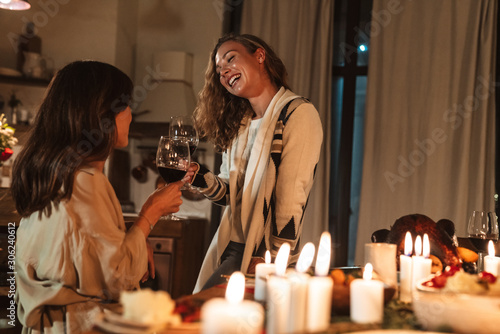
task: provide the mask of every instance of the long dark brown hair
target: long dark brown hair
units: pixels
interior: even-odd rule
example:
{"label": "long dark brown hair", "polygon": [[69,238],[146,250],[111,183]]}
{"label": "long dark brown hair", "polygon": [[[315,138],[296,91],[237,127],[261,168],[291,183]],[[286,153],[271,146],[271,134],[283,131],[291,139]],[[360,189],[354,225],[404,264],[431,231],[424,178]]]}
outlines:
{"label": "long dark brown hair", "polygon": [[260,48],[264,49],[266,55],[264,62],[265,68],[272,82],[277,88],[284,87],[289,89],[287,82],[287,72],[283,63],[270,46],[266,44],[263,40],[256,36],[247,34],[239,35],[228,34],[220,38],[216,44],[210,56],[209,62],[205,74],[205,84],[199,95],[199,101],[194,113],[195,121],[201,135],[214,143],[220,150],[225,150],[231,146],[232,142],[237,136],[242,121],[245,117],[253,115],[253,111],[248,100],[231,94],[221,85],[219,75],[216,71],[215,57],[221,45],[226,42],[233,41],[243,45],[250,54],[253,54]]}
{"label": "long dark brown hair", "polygon": [[105,160],[113,148],[116,138],[115,115],[124,110],[130,104],[133,90],[133,84],[129,77],[114,66],[96,61],[78,61],[69,64],[58,72],[49,86],[43,101],[39,109],[27,142],[14,163],[11,191],[18,213],[25,218],[38,210],[40,215],[44,214],[51,215],[52,203],[57,206],[61,201],[71,197],[75,173],[84,163]]}

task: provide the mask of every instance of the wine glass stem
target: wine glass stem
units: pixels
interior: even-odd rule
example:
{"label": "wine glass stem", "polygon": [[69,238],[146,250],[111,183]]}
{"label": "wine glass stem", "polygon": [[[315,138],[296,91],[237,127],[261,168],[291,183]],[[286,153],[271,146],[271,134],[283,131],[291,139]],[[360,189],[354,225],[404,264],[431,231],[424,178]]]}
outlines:
{"label": "wine glass stem", "polygon": [[486,253],[484,252],[478,252],[477,268],[477,272],[479,273],[484,271],[484,257]]}

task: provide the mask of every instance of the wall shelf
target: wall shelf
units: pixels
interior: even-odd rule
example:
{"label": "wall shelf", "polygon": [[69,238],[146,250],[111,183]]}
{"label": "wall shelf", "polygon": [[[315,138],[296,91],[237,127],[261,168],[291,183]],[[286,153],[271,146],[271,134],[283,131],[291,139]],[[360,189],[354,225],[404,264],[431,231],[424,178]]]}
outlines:
{"label": "wall shelf", "polygon": [[12,76],[0,75],[0,83],[15,84],[20,85],[39,86],[43,87],[48,85],[51,81],[46,79],[30,78],[22,76]]}

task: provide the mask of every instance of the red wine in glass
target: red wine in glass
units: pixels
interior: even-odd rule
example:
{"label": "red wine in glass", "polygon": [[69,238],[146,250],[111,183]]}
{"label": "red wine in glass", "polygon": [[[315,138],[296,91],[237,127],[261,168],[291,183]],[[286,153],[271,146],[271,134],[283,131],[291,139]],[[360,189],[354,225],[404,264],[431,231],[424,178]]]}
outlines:
{"label": "red wine in glass", "polygon": [[[190,164],[190,151],[188,141],[184,138],[174,138],[167,136],[162,136],[159,141],[156,159],[156,166],[160,175],[164,179],[167,184],[170,183],[182,180]],[[169,216],[171,220],[179,220],[180,218],[171,213]]]}
{"label": "red wine in glass", "polygon": [[488,244],[491,239],[494,243],[496,242],[498,238],[493,238],[495,237],[489,238],[488,237],[482,238],[479,234],[476,238],[476,236],[469,236],[468,238],[470,241],[479,252],[487,252],[488,250]]}
{"label": "red wine in glass", "polygon": [[468,238],[477,249],[479,257],[477,263],[477,267],[478,273],[483,271],[484,265],[484,257],[487,253],[489,240],[498,241],[499,233],[499,229],[497,217],[495,212],[477,211],[473,211],[468,223],[467,234],[468,232]]}
{"label": "red wine in glass", "polygon": [[167,184],[170,183],[176,182],[182,180],[186,173],[186,171],[168,167],[157,167],[158,171],[161,176],[165,181]]}

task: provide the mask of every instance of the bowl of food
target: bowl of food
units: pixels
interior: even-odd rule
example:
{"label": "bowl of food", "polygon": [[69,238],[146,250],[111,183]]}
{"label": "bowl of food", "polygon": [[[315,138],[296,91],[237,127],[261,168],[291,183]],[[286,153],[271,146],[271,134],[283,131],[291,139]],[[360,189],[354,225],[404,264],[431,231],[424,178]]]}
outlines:
{"label": "bowl of food", "polygon": [[450,330],[456,333],[474,333],[479,334],[499,332],[499,326],[496,319],[500,319],[500,282],[495,276],[488,273],[470,274],[457,267],[448,267],[443,272],[432,276],[418,283],[417,288],[413,296],[413,310],[420,324],[427,330]]}

